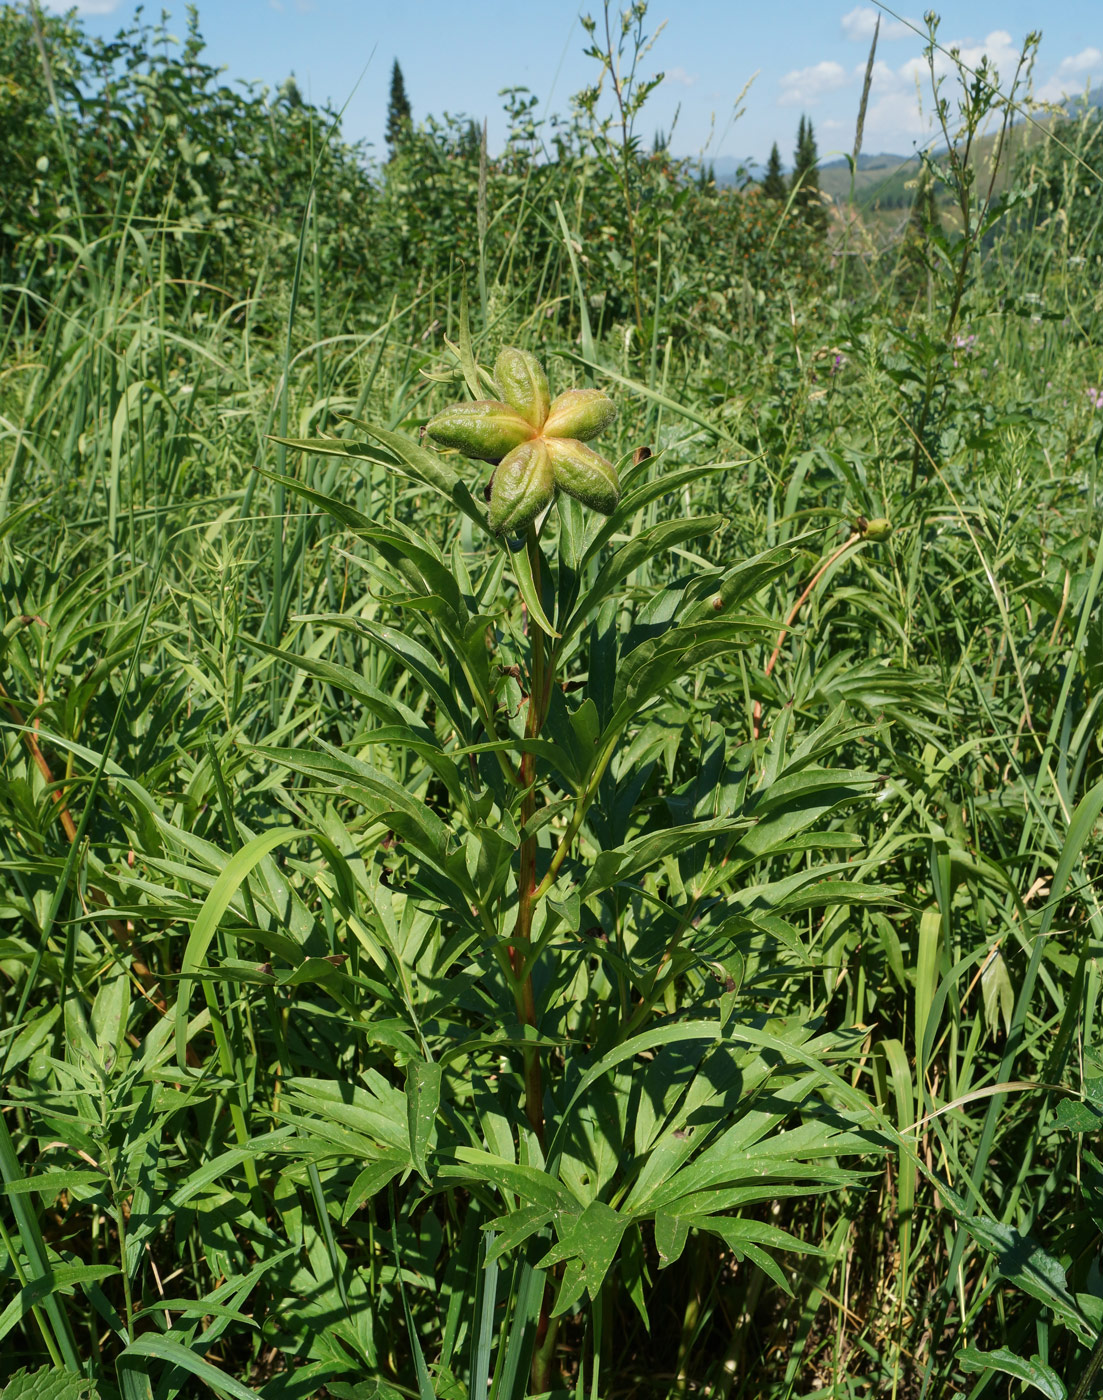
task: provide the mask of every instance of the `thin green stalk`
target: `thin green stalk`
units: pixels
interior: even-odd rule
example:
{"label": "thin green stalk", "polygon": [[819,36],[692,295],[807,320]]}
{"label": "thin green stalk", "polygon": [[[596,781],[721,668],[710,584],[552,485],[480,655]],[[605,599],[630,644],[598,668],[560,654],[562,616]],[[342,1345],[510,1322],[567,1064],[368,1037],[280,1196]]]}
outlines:
{"label": "thin green stalk", "polygon": [[[63,1363],[52,1330],[47,1324],[41,1305],[36,1303],[32,1305],[31,1312],[39,1329],[44,1344],[56,1369],[62,1369]],[[20,1261],[16,1246],[0,1217],[0,1239],[7,1254],[17,1281],[21,1289],[27,1287],[27,1277]]]}
{"label": "thin green stalk", "polygon": [[[282,439],[288,437],[290,402],[290,371],[293,360],[292,346],[295,315],[299,296],[309,223],[314,194],[313,178],[301,224],[286,327],[283,366],[279,385],[280,403],[279,434]],[[278,645],[285,612],[283,595],[284,583],[284,531],[286,523],[286,493],[282,483],[277,483],[274,504],[272,550],[272,592],[269,602],[269,643],[274,646]],[[274,726],[278,719],[278,676],[273,672],[270,712],[271,721]],[[278,443],[276,449],[276,471],[282,476],[286,470],[286,445]]]}
{"label": "thin green stalk", "polygon": [[120,1195],[112,1157],[107,1153],[105,1164],[117,1232],[127,1333],[132,1342],[134,1338],[134,1305],[131,1281],[127,1258],[126,1213]]}
{"label": "thin green stalk", "polygon": [[[10,1207],[19,1231],[19,1239],[34,1279],[46,1279],[50,1273],[48,1255],[31,1202],[33,1198],[22,1192],[13,1192],[8,1195]],[[75,1339],[69,1320],[56,1292],[52,1292],[42,1301],[41,1308],[49,1321],[57,1351],[68,1369],[79,1372],[81,1367]],[[0,1176],[8,1186],[24,1180],[5,1117],[0,1113]],[[5,1243],[12,1253],[11,1245],[5,1233]],[[51,1355],[55,1355],[55,1347],[48,1345]]]}
{"label": "thin green stalk", "polygon": [[619,731],[608,742],[597,762],[585,789],[576,800],[574,811],[566,829],[558,844],[543,878],[533,892],[532,900],[534,905],[545,897],[554,884],[562,865],[581,829],[588,811],[599,790],[602,779],[618,747],[620,736]]}

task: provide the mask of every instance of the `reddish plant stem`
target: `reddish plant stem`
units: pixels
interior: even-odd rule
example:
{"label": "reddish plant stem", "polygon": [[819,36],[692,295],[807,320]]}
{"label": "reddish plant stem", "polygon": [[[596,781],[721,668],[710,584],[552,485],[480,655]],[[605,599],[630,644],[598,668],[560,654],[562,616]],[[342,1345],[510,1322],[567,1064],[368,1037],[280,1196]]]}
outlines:
{"label": "reddish plant stem", "polygon": [[[76,839],[77,828],[60,789],[55,786],[55,780],[48,762],[39,745],[35,734],[28,726],[18,706],[0,682],[0,696],[13,720],[23,731],[23,738],[34,762],[46,784],[52,788],[51,796],[59,811],[59,818],[66,837],[70,844]],[[163,996],[153,994],[158,980],[143,960],[134,953],[132,934],[124,922],[117,919],[107,919],[107,925],[121,948],[131,953],[131,966],[151,1001],[162,1014],[167,1014],[168,1006]],[[107,905],[107,897],[100,891],[90,887],[88,892],[94,902],[102,906]]]}
{"label": "reddish plant stem", "polygon": [[[26,725],[25,719],[0,682],[0,696],[6,703],[7,708],[15,724],[23,729],[23,738],[38,770],[47,784],[53,786],[54,779],[48,763],[39,746],[35,735]],[[59,817],[67,838],[70,843],[76,838],[76,825],[66,805],[61,791],[55,786],[50,794],[55,804],[59,807]]]}
{"label": "reddish plant stem", "polygon": [[[786,637],[801,609],[827,571],[845,552],[864,537],[861,531],[856,530],[843,544],[836,549],[820,567],[792,607],[778,636],[775,647],[765,669],[765,677],[769,678],[778,660]],[[762,700],[756,700],[753,709],[753,737],[757,740],[760,736],[761,728]]]}
{"label": "reddish plant stem", "polygon": [[[554,1388],[554,1357],[560,1322],[560,1318],[551,1318],[550,1313],[557,1290],[550,1277],[546,1287],[537,1329],[533,1358],[530,1370],[532,1394],[544,1394]],[[555,1266],[554,1273],[557,1277],[562,1272],[562,1265]]]}

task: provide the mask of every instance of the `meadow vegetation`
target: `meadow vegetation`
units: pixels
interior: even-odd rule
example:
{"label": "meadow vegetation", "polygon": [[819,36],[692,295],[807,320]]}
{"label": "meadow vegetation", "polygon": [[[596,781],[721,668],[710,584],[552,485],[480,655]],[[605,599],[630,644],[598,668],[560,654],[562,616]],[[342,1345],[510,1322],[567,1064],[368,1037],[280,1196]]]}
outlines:
{"label": "meadow vegetation", "polygon": [[[104,46],[68,20],[0,7],[0,501],[0,1368],[12,1397],[496,1397],[1090,1396],[1100,1384],[1103,1067],[1099,1021],[1103,780],[1101,125],[1091,112],[1050,125],[996,188],[976,143],[1011,130],[1013,75],[959,73],[939,90],[948,142],[900,239],[874,238],[858,206],[717,185],[649,136],[650,19],[641,3],[587,26],[595,85],[546,121],[531,93],[508,90],[509,137],[497,152],[467,117],[403,117],[384,162],[342,139],[337,113],[231,82],[207,63],[196,19],[179,44],[141,22]],[[516,539],[488,529],[489,465],[434,446],[420,430],[450,403],[503,397],[493,369],[505,346],[537,357],[552,389],[601,389],[618,409],[594,445],[620,472],[595,511],[564,493]]]}

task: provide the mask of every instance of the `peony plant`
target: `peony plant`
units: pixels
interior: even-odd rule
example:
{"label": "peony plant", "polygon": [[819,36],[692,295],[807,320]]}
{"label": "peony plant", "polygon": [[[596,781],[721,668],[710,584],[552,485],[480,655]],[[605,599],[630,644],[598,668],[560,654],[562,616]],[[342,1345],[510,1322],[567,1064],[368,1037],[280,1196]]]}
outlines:
{"label": "peony plant", "polygon": [[[291,476],[270,475],[362,541],[374,584],[371,615],[322,614],[303,621],[354,633],[394,659],[394,695],[315,654],[279,652],[286,661],[336,687],[367,714],[347,750],[300,745],[263,752],[333,797],[332,821],[344,821],[357,870],[327,888],[371,970],[362,1023],[373,1039],[355,1083],[303,1084],[295,1111],[360,1163],[348,1214],[386,1190],[395,1233],[424,1212],[425,1193],[453,1193],[455,1216],[482,1230],[478,1330],[484,1351],[470,1371],[471,1394],[490,1372],[493,1329],[518,1383],[508,1393],[544,1395],[581,1370],[577,1324],[561,1332],[561,1320],[590,1307],[595,1329],[620,1274],[643,1300],[650,1273],[721,1247],[786,1286],[776,1251],[804,1252],[805,1243],[757,1214],[781,1197],[854,1185],[858,1177],[836,1159],[863,1146],[842,1110],[864,1110],[863,1098],[827,1064],[839,1040],[765,1012],[757,969],[796,949],[813,910],[878,898],[849,863],[815,861],[815,824],[873,793],[877,774],[823,767],[824,755],[863,734],[841,709],[801,745],[788,742],[788,720],[717,701],[733,669],[752,668],[764,634],[778,631],[761,606],[796,558],[793,539],[744,560],[715,539],[727,518],[681,507],[691,487],[718,470],[712,460],[671,467],[640,446],[616,468],[588,444],[615,420],[616,406],[597,389],[571,389],[553,399],[539,359],[511,346],[486,375],[471,355],[463,369],[470,386],[491,379],[497,397],[448,406],[425,425],[432,445],[495,464],[487,513],[448,461],[401,432],[358,422],[365,438],[282,439],[301,451],[393,469],[415,485],[391,520],[371,517]],[[542,537],[537,526],[560,492],[610,518],[582,523],[560,502],[565,526]],[[508,1303],[496,1301],[492,1279],[507,1256],[519,1283]],[[865,521],[843,548],[880,535],[888,522]],[[760,691],[769,705],[771,660]],[[365,1127],[351,1140],[347,1113]]]}

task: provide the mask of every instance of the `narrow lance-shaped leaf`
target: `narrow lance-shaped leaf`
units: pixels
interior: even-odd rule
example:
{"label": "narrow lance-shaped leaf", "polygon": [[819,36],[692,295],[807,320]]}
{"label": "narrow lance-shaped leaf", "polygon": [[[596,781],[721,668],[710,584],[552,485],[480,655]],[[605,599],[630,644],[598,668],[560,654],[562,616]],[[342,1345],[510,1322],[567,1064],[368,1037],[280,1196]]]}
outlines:
{"label": "narrow lance-shaped leaf", "polygon": [[406,1084],[406,1099],[411,1155],[414,1167],[426,1181],[430,1181],[426,1154],[435,1129],[435,1121],[441,1098],[442,1070],[438,1063],[424,1060],[412,1060],[407,1067]]}
{"label": "narrow lance-shaped leaf", "polygon": [[583,596],[563,628],[563,646],[569,640],[600,605],[635,570],[653,558],[696,536],[712,534],[723,522],[725,517],[715,515],[663,522],[639,533],[613,555],[601,569],[591,585],[586,588]]}

